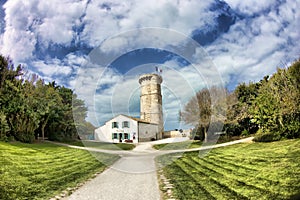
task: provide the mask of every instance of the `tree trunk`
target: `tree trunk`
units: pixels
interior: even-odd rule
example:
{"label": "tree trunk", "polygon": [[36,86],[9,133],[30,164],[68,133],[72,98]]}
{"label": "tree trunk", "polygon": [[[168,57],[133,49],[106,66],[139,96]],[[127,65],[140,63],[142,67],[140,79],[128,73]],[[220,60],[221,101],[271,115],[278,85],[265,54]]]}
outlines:
{"label": "tree trunk", "polygon": [[41,129],[42,133],[42,140],[44,140],[44,127],[46,126],[42,125],[42,131]]}
{"label": "tree trunk", "polygon": [[208,139],[207,130],[207,128],[204,128],[204,141],[202,142],[207,143]]}
{"label": "tree trunk", "polygon": [[45,137],[44,130],[47,124],[49,118],[49,114],[46,119],[42,125],[41,129],[42,133],[42,139],[44,142]]}

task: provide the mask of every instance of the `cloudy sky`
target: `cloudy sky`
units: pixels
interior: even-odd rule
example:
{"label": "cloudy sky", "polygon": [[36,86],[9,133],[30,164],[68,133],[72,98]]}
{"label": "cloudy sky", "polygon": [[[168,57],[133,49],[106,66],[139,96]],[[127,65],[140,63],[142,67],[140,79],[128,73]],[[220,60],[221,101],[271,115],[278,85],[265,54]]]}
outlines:
{"label": "cloudy sky", "polygon": [[46,81],[53,81],[71,88],[85,101],[89,111],[87,120],[98,126],[116,114],[122,113],[133,116],[139,116],[139,90],[138,77],[144,73],[155,73],[155,65],[162,69],[163,85],[163,105],[166,130],[188,126],[178,122],[178,113],[195,92],[204,87],[210,87],[215,84],[224,86],[231,90],[240,82],[258,81],[266,75],[274,73],[277,67],[285,67],[300,56],[299,12],[300,2],[293,0],[253,0],[249,1],[241,0],[156,0],[150,1],[142,0],[130,0],[126,1],[114,0],[53,0],[49,1],[35,0],[0,0],[0,53],[13,59],[16,64],[22,64],[28,72],[37,74]]}

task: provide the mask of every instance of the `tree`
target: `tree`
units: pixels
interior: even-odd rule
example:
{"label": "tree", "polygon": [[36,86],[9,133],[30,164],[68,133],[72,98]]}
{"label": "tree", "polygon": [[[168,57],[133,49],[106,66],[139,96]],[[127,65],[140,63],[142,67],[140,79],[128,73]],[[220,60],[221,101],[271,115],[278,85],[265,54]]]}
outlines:
{"label": "tree", "polygon": [[55,86],[56,90],[59,94],[61,98],[62,104],[59,106],[57,111],[55,112],[56,116],[51,119],[49,123],[48,130],[50,134],[48,139],[57,140],[72,140],[78,138],[78,134],[83,134],[87,130],[85,126],[86,126],[86,120],[85,120],[87,113],[87,109],[84,104],[84,101],[78,99],[76,94],[72,90],[65,87]]}
{"label": "tree", "polygon": [[[259,88],[262,82],[256,83],[249,82],[249,84],[243,83],[239,84],[234,91],[227,96],[227,104],[228,108],[227,117],[225,124],[225,130],[228,135],[232,136],[236,136],[240,135],[243,131],[251,134],[256,132],[258,128],[256,124],[252,122],[252,117],[249,111],[253,103],[253,100],[257,97]],[[268,77],[265,77],[264,80],[268,80]]]}
{"label": "tree", "polygon": [[42,140],[44,140],[45,136],[45,128],[48,123],[49,119],[53,118],[55,116],[56,108],[62,106],[62,99],[58,92],[55,90],[55,86],[51,85],[52,84],[45,85],[43,81],[39,79],[36,83],[35,95],[35,99],[39,102],[37,106],[37,112],[39,113],[40,117],[40,128],[42,135]]}
{"label": "tree", "polygon": [[[22,69],[20,65],[16,68],[14,66],[11,60],[0,55],[0,132],[0,139],[5,140],[9,137],[13,137],[17,140],[24,142],[32,142],[39,133],[42,133],[42,139],[47,135],[50,139],[59,140],[69,140],[78,138],[76,126],[84,132],[90,130],[91,126],[85,120],[87,109],[85,106],[83,101],[77,98],[76,94],[70,89],[57,85],[54,81],[48,84],[44,84],[44,82],[35,75],[32,75],[30,79],[22,79]],[[76,120],[74,123],[74,117]]]}
{"label": "tree", "polygon": [[269,133],[274,136],[273,139],[279,139],[283,137],[289,138],[293,138],[300,137],[299,128],[300,130],[300,106],[299,108],[300,101],[299,78],[300,65],[300,61],[298,59],[292,66],[287,69],[280,69],[278,68],[276,73],[267,81],[266,80],[262,81],[262,85],[259,90],[259,94],[258,95],[253,102],[253,105],[250,111],[253,116],[253,121],[259,125],[262,131],[261,132]]}
{"label": "tree", "polygon": [[2,112],[4,111],[0,111],[0,142],[1,140],[3,141],[7,140],[7,134],[10,130],[9,126],[6,119],[6,115]]}
{"label": "tree", "polygon": [[22,74],[22,69],[21,65],[18,65],[16,69],[15,69],[13,64],[11,60],[0,55],[0,91],[4,86],[6,81],[11,81],[11,82],[15,81],[16,78],[21,76]]}
{"label": "tree", "polygon": [[78,99],[76,94],[74,94],[73,97],[73,103],[72,108],[73,116],[76,128],[77,128],[77,132],[78,134],[81,138],[85,136],[89,130],[88,127],[91,128],[90,126],[91,125],[86,123],[85,119],[87,115],[87,109],[84,104],[84,101]]}
{"label": "tree", "polygon": [[189,102],[185,106],[183,111],[181,111],[181,119],[188,124],[191,124],[198,127],[202,127],[204,132],[204,141],[207,141],[207,130],[209,126],[212,111],[211,110],[211,100],[209,91],[206,87],[200,91],[196,93],[196,96],[193,96]]}
{"label": "tree", "polygon": [[37,103],[32,95],[33,87],[28,81],[24,83],[20,80],[15,80],[14,82],[6,81],[2,101],[2,110],[6,115],[7,119],[10,129],[10,134],[17,140],[24,142],[32,142],[34,139],[34,133],[38,126],[39,120],[39,116],[34,107]]}
{"label": "tree", "polygon": [[209,89],[205,88],[196,93],[196,95],[191,98],[182,111],[180,111],[180,119],[188,124],[194,125],[197,129],[196,133],[200,133],[202,128],[204,135],[204,141],[207,142],[208,138],[208,128],[212,125],[212,132],[216,131],[217,132],[220,127],[221,122],[225,121],[226,111],[226,95],[227,91],[222,88],[218,87],[213,87]]}

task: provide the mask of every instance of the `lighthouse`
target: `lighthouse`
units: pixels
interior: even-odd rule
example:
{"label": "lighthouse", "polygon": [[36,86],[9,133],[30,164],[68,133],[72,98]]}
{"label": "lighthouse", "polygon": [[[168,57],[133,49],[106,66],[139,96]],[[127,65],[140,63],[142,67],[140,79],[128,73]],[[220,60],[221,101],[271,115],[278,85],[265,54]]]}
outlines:
{"label": "lighthouse", "polygon": [[139,81],[141,93],[140,94],[140,119],[148,122],[153,124],[157,124],[158,126],[158,132],[157,139],[161,139],[162,138],[162,134],[164,130],[163,120],[162,101],[161,88],[162,78],[160,75],[156,74],[145,74],[140,76]]}

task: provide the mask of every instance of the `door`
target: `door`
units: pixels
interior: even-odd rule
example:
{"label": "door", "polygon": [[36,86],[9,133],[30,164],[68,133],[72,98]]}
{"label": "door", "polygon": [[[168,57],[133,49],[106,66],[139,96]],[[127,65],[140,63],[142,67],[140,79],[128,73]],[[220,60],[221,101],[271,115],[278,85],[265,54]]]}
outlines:
{"label": "door", "polygon": [[119,142],[122,142],[122,133],[119,133]]}

